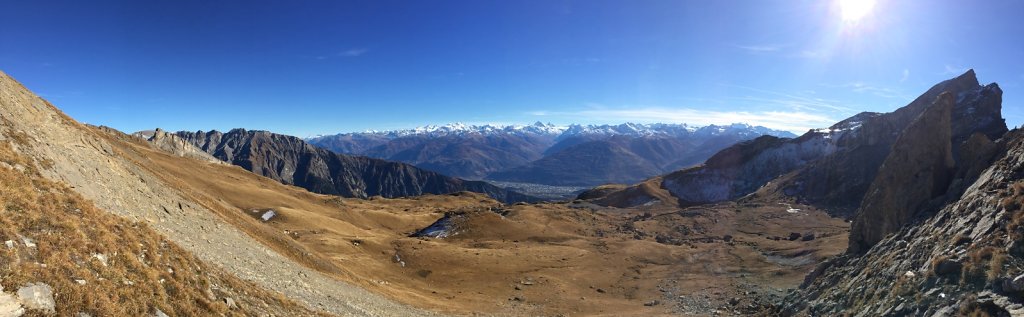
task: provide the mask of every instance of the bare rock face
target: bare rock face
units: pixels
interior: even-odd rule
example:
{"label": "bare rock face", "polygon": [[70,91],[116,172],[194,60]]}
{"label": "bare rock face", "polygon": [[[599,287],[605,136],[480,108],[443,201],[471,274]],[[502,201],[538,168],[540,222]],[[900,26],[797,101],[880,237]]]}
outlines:
{"label": "bare rock face", "polygon": [[220,163],[224,162],[205,152],[189,142],[174,134],[166,132],[158,128],[151,131],[142,131],[131,134],[137,137],[143,138],[154,146],[166,152],[183,157],[189,157],[209,162]]}
{"label": "bare rock face", "polygon": [[834,139],[838,150],[833,154],[799,169],[794,177],[780,186],[785,188],[786,195],[796,197],[816,206],[831,210],[837,215],[850,216],[861,204],[883,163],[889,156],[894,142],[907,126],[929,107],[941,93],[948,92],[954,99],[951,140],[954,160],[960,163],[959,146],[975,133],[981,133],[994,140],[1002,136],[1007,130],[1001,115],[1001,98],[1002,92],[996,84],[981,86],[973,70],[969,70],[960,76],[938,83],[909,104],[890,113],[867,116],[854,120],[860,126]]}
{"label": "bare rock face", "polygon": [[[973,70],[937,84],[906,106],[889,113],[859,113],[828,128],[812,130],[797,138],[787,139],[764,137],[735,145],[722,151],[708,159],[703,166],[681,170],[663,176],[661,186],[677,198],[680,205],[693,205],[736,199],[752,193],[790,197],[825,210],[836,216],[851,217],[860,205],[883,164],[892,152],[893,144],[913,121],[929,108],[940,94],[948,92],[953,102],[949,139],[953,159],[957,165],[957,173],[952,182],[955,186],[948,191],[948,200],[961,193],[966,185],[972,183],[971,174],[960,170],[970,164],[977,153],[960,150],[972,135],[978,132],[991,141],[999,138],[1008,131],[1001,115],[1002,92],[997,84],[981,85]],[[990,155],[984,161],[992,160]]]}
{"label": "bare rock face", "polygon": [[302,187],[313,192],[349,197],[366,198],[374,196],[392,197],[403,197],[427,194],[444,194],[466,191],[482,193],[502,202],[538,201],[534,197],[503,189],[482,181],[468,181],[443,175],[407,164],[363,157],[338,154],[309,144],[299,138],[262,131],[250,131],[242,129],[235,129],[225,133],[217,131],[203,132],[177,132],[176,136],[218,159],[241,167],[260,175],[274,179],[286,184]]}
{"label": "bare rock face", "polygon": [[[999,146],[987,137],[984,133],[979,132],[972,135],[968,140],[963,143],[959,149],[959,157],[958,164],[959,166],[956,179],[972,180],[977,178],[985,168],[989,166],[993,157],[999,151]],[[961,184],[955,184],[961,187],[969,183],[962,182]]]}
{"label": "bare rock face", "polygon": [[[801,287],[785,297],[772,315],[787,316],[958,316],[982,311],[988,316],[1019,316],[1024,314],[1024,307],[1020,303],[1024,270],[1024,253],[1019,252],[1019,245],[1024,239],[1024,211],[1021,207],[1024,203],[1024,138],[1024,131],[1017,129],[994,141],[974,135],[961,150],[980,149],[977,164],[961,164],[968,161],[959,161],[950,191],[956,188],[955,180],[965,171],[981,171],[975,178],[965,177],[965,189],[934,213],[920,213],[910,222],[859,254],[843,254],[820,264],[805,280]],[[906,187],[917,185],[907,182]]]}
{"label": "bare rock face", "polygon": [[852,227],[849,242],[849,252],[859,253],[880,241],[885,235],[896,231],[910,220],[928,201],[945,193],[953,176],[955,163],[953,158],[951,140],[952,132],[951,113],[956,101],[951,93],[943,93],[919,116],[904,130],[893,146],[891,151],[879,170],[864,199]]}

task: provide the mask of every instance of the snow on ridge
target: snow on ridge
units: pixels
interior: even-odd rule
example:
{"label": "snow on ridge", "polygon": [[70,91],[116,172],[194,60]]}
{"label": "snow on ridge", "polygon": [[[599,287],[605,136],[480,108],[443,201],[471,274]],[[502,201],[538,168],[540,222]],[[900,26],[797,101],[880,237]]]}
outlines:
{"label": "snow on ridge", "polygon": [[[539,122],[527,125],[515,124],[511,125],[491,124],[474,125],[457,122],[441,125],[429,125],[408,129],[379,131],[374,129],[363,132],[342,133],[336,135],[343,136],[371,135],[389,138],[395,138],[420,135],[433,137],[444,136],[459,136],[475,134],[486,135],[509,134],[532,134],[554,136],[560,139],[583,135],[614,135],[637,136],[678,136],[692,134],[712,135],[741,134],[772,135],[782,137],[792,137],[795,136],[785,131],[774,130],[760,126],[754,126],[743,123],[737,123],[726,125],[695,126],[682,123],[636,123],[628,122],[620,124],[573,124],[566,126],[562,126]],[[328,137],[332,135],[319,135],[313,138]]]}

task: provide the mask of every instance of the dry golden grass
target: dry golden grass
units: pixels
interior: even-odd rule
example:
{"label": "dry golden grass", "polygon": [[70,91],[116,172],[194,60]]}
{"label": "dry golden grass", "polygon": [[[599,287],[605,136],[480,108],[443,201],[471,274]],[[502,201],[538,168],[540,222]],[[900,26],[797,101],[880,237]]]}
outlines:
{"label": "dry golden grass", "polygon": [[[814,209],[802,214],[788,214],[783,204],[709,206],[704,214],[693,216],[672,207],[661,211],[632,209],[595,211],[553,204],[503,206],[483,196],[473,194],[426,196],[407,199],[347,199],[315,194],[262,177],[237,167],[170,155],[140,140],[117,133],[96,131],[111,143],[113,154],[130,161],[179,191],[183,197],[199,204],[267,246],[305,266],[413,306],[439,312],[529,315],[656,315],[670,313],[679,294],[696,297],[711,293],[718,304],[749,290],[751,286],[783,288],[795,287],[815,262],[845,250],[848,224]],[[432,223],[446,212],[464,211],[463,234],[442,240],[412,238],[407,235]],[[771,236],[785,236],[793,231],[818,233],[814,241],[771,240]],[[257,220],[249,210],[275,209],[277,216],[267,223]],[[674,235],[685,244],[658,243],[656,235]],[[650,307],[643,304],[656,298],[666,303]],[[730,244],[721,240],[725,234],[735,238]]]}
{"label": "dry golden grass", "polygon": [[[15,152],[8,141],[0,140],[0,160],[7,166],[0,166],[0,241],[12,240],[16,246],[10,249],[0,244],[0,277],[5,290],[14,290],[28,283],[41,282],[51,286],[55,294],[57,315],[70,316],[82,312],[97,316],[136,316],[151,315],[157,308],[171,316],[228,315],[244,316],[271,313],[279,315],[309,315],[314,314],[274,293],[268,292],[204,264],[142,223],[133,223],[100,210],[65,186],[45,179],[38,174],[36,165]],[[23,147],[29,139],[16,133],[4,133]],[[231,309],[223,301],[230,296],[239,306]],[[28,247],[23,239],[31,239],[37,246]],[[106,257],[106,265],[95,256]]]}
{"label": "dry golden grass", "polygon": [[961,284],[972,284],[981,286],[988,282],[992,282],[1002,275],[1003,271],[1003,266],[1007,260],[1007,256],[1004,250],[990,246],[977,248],[968,252],[968,256],[964,260],[961,280]]}

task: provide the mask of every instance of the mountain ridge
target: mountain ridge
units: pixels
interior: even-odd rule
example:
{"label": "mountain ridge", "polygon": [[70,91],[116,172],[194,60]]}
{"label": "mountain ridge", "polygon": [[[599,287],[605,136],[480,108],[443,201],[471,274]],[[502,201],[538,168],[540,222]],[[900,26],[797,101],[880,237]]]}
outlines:
{"label": "mountain ridge", "polygon": [[347,132],[332,134],[321,134],[303,138],[311,143],[316,144],[321,140],[338,136],[365,135],[371,135],[389,138],[395,138],[416,135],[441,136],[476,134],[527,133],[553,135],[563,139],[571,136],[592,134],[646,136],[653,135],[676,135],[688,133],[709,133],[716,130],[721,131],[728,129],[748,129],[763,134],[767,134],[782,137],[797,137],[792,132],[772,129],[761,126],[756,126],[744,123],[735,123],[723,125],[710,124],[702,126],[683,123],[640,123],[626,122],[619,124],[571,124],[561,126],[538,121],[532,124],[467,124],[456,122],[439,125],[428,125],[407,129],[381,130],[371,130],[360,132]]}
{"label": "mountain ridge", "polygon": [[[632,182],[677,168],[696,164],[723,147],[736,142],[762,135],[795,136],[788,132],[743,124],[698,126],[658,123],[649,124],[627,123],[619,124],[558,126],[538,122],[531,125],[476,125],[454,124],[390,131],[340,134],[307,139],[312,144],[340,153],[348,153],[404,162],[444,174],[471,179],[484,179],[561,186],[590,186],[612,182]],[[583,158],[594,158],[597,167],[582,171],[575,162]]]}
{"label": "mountain ridge", "polygon": [[503,202],[538,201],[536,198],[503,189],[487,183],[478,181],[468,181],[417,168],[411,165],[359,156],[351,156],[334,153],[311,145],[297,137],[275,134],[268,131],[234,129],[225,133],[214,130],[193,132],[179,131],[175,135],[205,152],[221,160],[287,184],[302,187],[314,192],[348,197],[367,198],[374,196],[393,197],[417,196],[424,194],[445,194],[463,191],[471,191],[483,193]]}
{"label": "mountain ridge", "polygon": [[[763,137],[737,144],[715,154],[701,166],[677,171],[661,177],[659,186],[671,193],[678,201],[669,203],[686,206],[734,199],[757,192],[788,197],[829,210],[839,216],[850,217],[859,204],[899,134],[943,92],[949,92],[956,100],[952,112],[954,117],[952,138],[954,158],[960,160],[959,145],[976,132],[984,133],[990,139],[998,139],[1007,129],[1001,115],[1001,91],[997,84],[980,85],[972,69],[961,75],[937,84],[907,105],[888,113],[861,113],[839,122],[829,128],[812,130],[794,139]],[[616,199],[615,202],[647,203],[655,197],[631,199]]]}

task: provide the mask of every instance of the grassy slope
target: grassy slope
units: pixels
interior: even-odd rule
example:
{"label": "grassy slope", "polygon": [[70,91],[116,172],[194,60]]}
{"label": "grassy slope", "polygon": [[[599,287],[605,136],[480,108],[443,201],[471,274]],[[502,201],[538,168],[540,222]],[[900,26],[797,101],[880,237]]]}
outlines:
{"label": "grassy slope", "polygon": [[[672,303],[649,308],[642,304],[654,299],[669,301],[680,295],[698,296],[705,291],[719,294],[708,301],[721,303],[747,289],[750,283],[784,288],[795,286],[816,261],[843,250],[847,225],[820,212],[788,214],[784,205],[716,206],[697,214],[675,212],[673,208],[657,211],[655,218],[643,218],[644,211],[607,209],[593,211],[556,204],[504,206],[479,195],[430,195],[409,199],[346,199],[314,194],[261,177],[240,168],[171,156],[140,141],[115,134],[107,134],[118,151],[265,244],[307,266],[391,298],[423,308],[452,313],[484,312],[490,314],[594,314],[645,315],[670,312],[679,308]],[[463,235],[443,240],[408,238],[408,234],[435,221],[444,212],[462,212],[468,215]],[[792,232],[817,232],[821,238],[811,242],[769,240],[773,236],[785,236]],[[274,209],[279,215],[269,222],[256,221],[252,209]],[[795,265],[772,263],[776,258],[807,262]],[[725,243],[720,238],[729,233],[740,243]],[[657,243],[657,235],[674,237],[670,243]],[[505,217],[487,210],[506,210]],[[397,253],[405,265],[394,261]]]}
{"label": "grassy slope", "polygon": [[[158,309],[172,316],[220,315],[257,315],[269,313],[277,315],[309,315],[314,314],[274,293],[268,292],[204,264],[142,223],[130,222],[99,209],[64,185],[50,181],[40,176],[37,165],[14,151],[12,146],[26,145],[24,135],[4,130],[7,140],[0,140],[0,189],[0,239],[16,241],[14,248],[0,248],[0,277],[5,290],[14,290],[30,282],[43,282],[54,288],[57,315],[68,316],[83,312],[96,316],[139,316],[151,314]],[[238,307],[231,310],[224,302],[225,297],[231,297]],[[27,247],[20,237],[32,239],[37,247]],[[93,255],[102,253],[107,259],[106,266]],[[75,280],[85,280],[84,286]]]}

